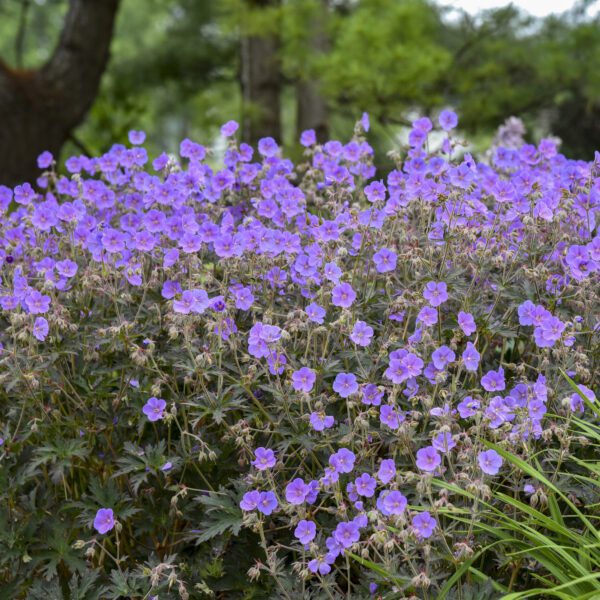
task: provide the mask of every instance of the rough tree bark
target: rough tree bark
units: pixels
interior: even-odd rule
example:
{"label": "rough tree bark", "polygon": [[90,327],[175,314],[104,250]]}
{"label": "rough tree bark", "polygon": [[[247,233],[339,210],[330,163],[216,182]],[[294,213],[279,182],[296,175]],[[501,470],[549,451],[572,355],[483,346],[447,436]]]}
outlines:
{"label": "rough tree bark", "polygon": [[[280,96],[282,80],[278,54],[279,46],[279,41],[276,35],[269,33],[264,34],[244,32],[241,37],[241,62],[240,79],[243,105],[242,110],[242,137],[244,141],[254,144],[262,137],[270,136],[281,142],[281,111]],[[258,9],[276,6],[280,0],[248,0],[249,9]]]}
{"label": "rough tree bark", "polygon": [[29,71],[14,71],[0,62],[0,184],[14,185],[27,181],[34,181],[39,172],[36,163],[37,156],[46,149],[56,156],[74,128],[82,121],[97,95],[101,77],[107,64],[116,14],[120,0],[71,0],[59,41],[53,55],[40,69]]}
{"label": "rough tree bark", "polygon": [[[327,142],[329,133],[327,103],[320,90],[319,81],[309,72],[305,77],[301,78],[296,85],[296,101],[297,107],[296,120],[297,140],[304,129],[314,129],[319,142]],[[310,24],[310,40],[311,52],[315,54],[325,54],[329,48],[329,40],[324,26],[327,10],[327,1],[320,2],[321,14],[315,14]]]}

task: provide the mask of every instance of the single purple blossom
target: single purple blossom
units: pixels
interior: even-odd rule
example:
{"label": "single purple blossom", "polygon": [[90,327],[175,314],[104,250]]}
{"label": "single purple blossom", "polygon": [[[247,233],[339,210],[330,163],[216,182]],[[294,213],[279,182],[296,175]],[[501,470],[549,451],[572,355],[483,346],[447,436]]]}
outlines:
{"label": "single purple blossom", "polygon": [[255,450],[255,459],[251,463],[256,469],[261,470],[265,470],[273,467],[276,463],[275,453],[272,449],[268,449],[263,447],[260,447]]}
{"label": "single purple blossom", "polygon": [[479,365],[480,357],[479,353],[471,342],[467,342],[467,346],[462,355],[462,360],[466,370],[472,372],[477,371]]}
{"label": "single purple blossom", "polygon": [[332,304],[344,308],[348,308],[352,305],[356,298],[356,294],[352,287],[349,283],[343,283],[335,286],[332,291]]}
{"label": "single purple blossom", "polygon": [[260,500],[260,492],[256,490],[251,490],[253,491],[246,492],[240,502],[240,508],[245,511],[251,511],[256,509]]}
{"label": "single purple blossom", "polygon": [[402,421],[404,421],[404,416],[400,414],[396,408],[391,405],[385,404],[380,406],[380,423],[387,425],[391,429],[398,429]]}
{"label": "single purple blossom", "polygon": [[52,164],[54,160],[53,155],[48,151],[44,151],[38,156],[37,161],[38,167],[41,169],[45,169],[49,168]]}
{"label": "single purple blossom", "polygon": [[489,475],[496,475],[499,471],[503,463],[502,458],[495,450],[491,449],[486,451],[479,453],[478,458],[479,466],[483,472]]}
{"label": "single purple blossom", "polygon": [[143,412],[147,417],[149,421],[154,422],[160,420],[164,418],[164,412],[167,403],[164,399],[160,399],[155,397],[150,397],[146,403],[143,408]]}
{"label": "single purple blossom", "polygon": [[139,145],[143,144],[146,138],[145,132],[132,130],[128,134],[128,139],[132,145]]}
{"label": "single purple blossom", "polygon": [[324,317],[326,313],[325,309],[315,303],[311,303],[306,307],[305,311],[309,319],[310,320],[319,324],[323,324],[324,320]]}
{"label": "single purple blossom", "polygon": [[36,339],[43,342],[46,338],[48,334],[49,330],[49,325],[47,320],[43,317],[36,317],[33,328],[33,334]]}
{"label": "single purple blossom", "polygon": [[442,370],[446,368],[446,366],[454,361],[456,357],[454,353],[448,346],[444,345],[432,352],[432,361],[436,369]]}
{"label": "single purple blossom", "polygon": [[433,471],[437,469],[441,463],[441,457],[437,450],[432,446],[427,446],[417,451],[416,456],[416,464],[418,468],[424,471]]}
{"label": "single purple blossom", "polygon": [[439,123],[441,128],[446,131],[449,131],[455,128],[458,124],[458,117],[455,112],[447,109],[442,110],[438,118]]}
{"label": "single purple blossom", "polygon": [[439,432],[432,440],[432,446],[438,451],[443,453],[447,453],[456,446],[456,442],[450,432]]}
{"label": "single purple blossom", "polygon": [[356,344],[363,347],[367,347],[371,342],[372,337],[374,332],[373,328],[363,321],[358,320],[354,325],[353,329],[350,335],[350,339]]}
{"label": "single purple blossom", "polygon": [[94,521],[93,525],[96,530],[101,534],[105,534],[112,530],[115,525],[114,514],[112,509],[108,508],[102,508],[97,511]]}
{"label": "single purple blossom", "polygon": [[447,286],[445,282],[435,282],[431,281],[426,284],[423,294],[424,297],[432,307],[437,307],[439,306],[448,300]]}
{"label": "single purple blossom", "polygon": [[308,544],[315,538],[316,534],[316,524],[312,521],[307,520],[303,519],[298,524],[294,532],[295,537],[303,544]]}
{"label": "single purple blossom", "polygon": [[233,136],[238,129],[239,125],[235,120],[230,120],[221,126],[220,132],[223,137],[229,137]]}
{"label": "single purple blossom", "polygon": [[386,515],[399,515],[403,514],[407,506],[407,499],[402,493],[396,490],[391,490],[382,498],[382,504]]}
{"label": "single purple blossom", "polygon": [[396,475],[396,467],[395,463],[393,459],[385,459],[381,461],[377,476],[382,483],[385,484],[389,483]]}
{"label": "single purple blossom", "polygon": [[476,325],[472,314],[461,311],[458,314],[458,323],[463,332],[467,336],[472,335],[476,330]]}
{"label": "single purple blossom", "polygon": [[345,448],[342,448],[329,457],[329,465],[338,473],[349,473],[354,469],[355,455],[351,451]]}
{"label": "single purple blossom", "polygon": [[335,421],[333,416],[327,415],[322,411],[317,412],[312,412],[309,419],[310,423],[312,427],[315,431],[322,431],[329,428],[333,426]]}
{"label": "single purple blossom", "polygon": [[457,409],[461,418],[465,419],[476,415],[477,411],[480,407],[480,403],[478,399],[474,399],[470,396],[467,396],[458,404]]}
{"label": "single purple blossom", "polygon": [[362,473],[354,482],[356,493],[360,496],[368,497],[372,497],[374,493],[377,483],[376,479],[366,473]]}
{"label": "single purple blossom", "polygon": [[50,307],[51,299],[49,296],[43,294],[36,290],[34,290],[25,296],[25,303],[28,309],[31,314],[42,314],[47,313]]}
{"label": "single purple blossom", "polygon": [[302,478],[296,478],[286,486],[285,495],[287,501],[291,504],[298,505],[303,503],[311,490],[309,486],[304,481]]}
{"label": "single purple blossom", "polygon": [[418,539],[430,538],[437,525],[437,521],[432,517],[428,511],[424,511],[419,513],[413,517],[411,522],[413,531]]}
{"label": "single purple blossom", "polygon": [[481,384],[483,388],[487,391],[500,391],[504,390],[506,386],[505,381],[504,375],[504,371],[501,366],[497,371],[489,370],[481,379]]}
{"label": "single purple blossom", "polygon": [[351,373],[338,373],[334,381],[333,386],[333,390],[339,394],[342,398],[346,398],[358,391],[358,384],[355,375]]}
{"label": "single purple blossom", "polygon": [[396,253],[391,250],[387,248],[383,248],[376,252],[373,256],[373,261],[378,272],[381,273],[392,271],[396,268],[397,262],[397,257]]}
{"label": "single purple blossom", "polygon": [[296,371],[292,375],[292,387],[297,391],[302,391],[308,393],[313,389],[316,378],[316,373],[311,369],[307,367],[303,367]]}
{"label": "single purple blossom", "polygon": [[424,306],[419,312],[417,316],[417,322],[423,323],[425,326],[430,327],[436,324],[438,320],[438,315],[437,310],[429,306]]}
{"label": "single purple blossom", "polygon": [[300,137],[300,141],[301,145],[305,147],[309,147],[315,145],[317,141],[315,129],[310,129],[302,132]]}
{"label": "single purple blossom", "polygon": [[268,516],[277,508],[278,504],[277,497],[273,491],[266,491],[260,492],[257,503],[257,510],[261,513]]}
{"label": "single purple blossom", "polygon": [[333,537],[343,548],[347,548],[351,546],[360,539],[360,533],[358,525],[353,522],[340,522],[337,526],[333,533]]}

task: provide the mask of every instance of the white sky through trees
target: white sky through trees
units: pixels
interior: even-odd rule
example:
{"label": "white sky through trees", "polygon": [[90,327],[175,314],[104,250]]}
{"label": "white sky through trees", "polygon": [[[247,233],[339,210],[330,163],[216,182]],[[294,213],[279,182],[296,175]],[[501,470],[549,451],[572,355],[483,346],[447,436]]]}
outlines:
{"label": "white sky through trees", "polygon": [[[481,10],[497,8],[511,4],[524,10],[534,16],[542,17],[554,13],[560,13],[570,9],[577,3],[572,0],[514,0],[512,3],[505,0],[438,0],[439,4],[462,9],[472,14],[474,14]],[[600,7],[600,2],[595,2],[589,10],[589,14],[596,14]]]}

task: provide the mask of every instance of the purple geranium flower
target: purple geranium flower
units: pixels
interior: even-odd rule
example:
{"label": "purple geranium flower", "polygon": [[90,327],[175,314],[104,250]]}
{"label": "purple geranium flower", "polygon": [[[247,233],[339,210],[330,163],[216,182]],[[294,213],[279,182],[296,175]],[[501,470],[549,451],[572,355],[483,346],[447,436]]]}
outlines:
{"label": "purple geranium flower", "polygon": [[437,307],[448,300],[447,286],[445,282],[435,282],[431,281],[426,284],[423,294],[424,297],[432,307]]}
{"label": "purple geranium flower", "polygon": [[78,265],[74,261],[67,259],[56,262],[55,267],[57,271],[61,276],[69,278],[73,277],[77,273],[78,269]]}
{"label": "purple geranium flower", "polygon": [[93,525],[96,530],[101,534],[105,534],[113,529],[115,525],[114,514],[112,509],[108,508],[102,508],[97,511],[94,521]]}
{"label": "purple geranium flower", "polygon": [[322,431],[331,427],[334,425],[334,416],[326,415],[324,411],[320,411],[318,412],[312,412],[309,419],[310,423],[312,427],[315,431]]}
{"label": "purple geranium flower", "polygon": [[306,484],[302,478],[296,478],[287,485],[285,492],[286,500],[291,504],[298,505],[304,503],[311,490],[310,486]]}
{"label": "purple geranium flower", "polygon": [[[583,413],[585,408],[584,400],[581,395],[577,392],[576,392],[571,395],[569,404],[572,411],[577,412]],[[592,403],[596,402],[596,396],[593,391],[584,385],[580,384],[578,386],[580,392]]]}
{"label": "purple geranium flower", "polygon": [[317,141],[315,129],[310,129],[302,132],[300,137],[300,141],[301,145],[305,147],[309,147],[315,145]]}
{"label": "purple geranium flower", "polygon": [[132,145],[139,145],[143,144],[146,138],[145,132],[141,131],[131,130],[128,134],[128,139]]}
{"label": "purple geranium flower", "polygon": [[258,511],[265,515],[269,516],[278,505],[277,497],[273,491],[267,491],[265,492],[260,492],[257,503],[257,507]]}
{"label": "purple geranium flower", "polygon": [[364,192],[366,197],[369,202],[373,203],[385,200],[386,192],[386,188],[384,184],[380,181],[372,182],[364,188]]}
{"label": "purple geranium flower", "polygon": [[309,320],[310,320],[319,324],[323,324],[326,312],[324,308],[317,304],[311,303],[306,307],[305,311],[308,316]]}
{"label": "purple geranium flower", "polygon": [[456,446],[456,442],[450,432],[439,432],[432,440],[432,446],[437,450],[442,453],[446,453]]}
{"label": "purple geranium flower", "polygon": [[444,345],[432,352],[432,361],[437,370],[441,370],[445,369],[447,365],[453,362],[456,357],[454,353],[448,346]]}
{"label": "purple geranium flower", "polygon": [[497,371],[489,370],[481,379],[481,384],[484,389],[489,392],[496,391],[500,391],[504,390],[506,386],[505,381],[504,375],[504,371],[501,366]]}
{"label": "purple geranium flower", "polygon": [[438,320],[438,315],[437,311],[433,308],[429,306],[424,306],[420,311],[417,316],[417,322],[423,323],[425,326],[430,327],[436,324]]}
{"label": "purple geranium flower", "polygon": [[424,471],[434,471],[441,463],[441,457],[437,450],[432,446],[427,446],[417,451],[416,456],[416,464],[418,468]]}
{"label": "purple geranium flower", "polygon": [[499,471],[503,463],[502,458],[495,450],[491,449],[486,451],[481,452],[478,456],[478,460],[481,470],[485,473],[491,475],[496,475]]}
{"label": "purple geranium flower", "polygon": [[385,494],[382,500],[382,504],[386,515],[399,515],[403,513],[407,506],[407,499],[402,493],[396,490],[392,490]]}
{"label": "purple geranium flower", "polygon": [[368,405],[380,406],[384,393],[374,384],[366,384],[362,390],[362,396],[361,400],[363,404]]}
{"label": "purple geranium flower", "polygon": [[411,522],[413,531],[417,538],[422,539],[431,537],[437,525],[437,521],[432,517],[428,511],[424,511],[419,513],[413,517]]}
{"label": "purple geranium flower", "polygon": [[476,325],[472,314],[461,311],[458,314],[458,323],[460,327],[466,336],[470,336],[472,334],[476,331]]}
{"label": "purple geranium flower", "polygon": [[349,283],[342,283],[335,286],[332,291],[332,304],[344,308],[348,308],[352,305],[356,298],[356,294],[352,287]]}
{"label": "purple geranium flower", "polygon": [[295,537],[303,544],[308,544],[315,538],[316,534],[316,524],[312,521],[307,520],[303,519],[298,524],[294,532]]}
{"label": "purple geranium flower", "polygon": [[477,414],[477,410],[480,408],[480,404],[479,400],[474,399],[470,396],[467,396],[458,404],[457,409],[459,413],[461,418],[465,419],[473,416]]}
{"label": "purple geranium flower", "polygon": [[354,325],[353,329],[350,335],[350,339],[356,344],[364,347],[369,346],[374,332],[373,328],[363,321],[358,320]]}
{"label": "purple geranium flower", "polygon": [[455,128],[458,124],[458,117],[455,112],[447,109],[442,110],[438,118],[439,126],[446,131],[449,131]]}
{"label": "purple geranium flower", "polygon": [[31,314],[43,314],[48,312],[50,306],[51,300],[49,296],[44,295],[36,290],[32,290],[25,298],[25,303],[28,309]]}
{"label": "purple geranium flower", "polygon": [[353,452],[345,448],[342,448],[330,456],[329,461],[330,466],[338,473],[349,473],[353,470],[356,457]]}
{"label": "purple geranium flower", "polygon": [[45,169],[49,168],[52,164],[54,160],[53,155],[48,151],[44,151],[38,156],[37,160],[37,164],[40,169]]}
{"label": "purple geranium flower", "polygon": [[149,421],[154,422],[163,419],[164,415],[164,411],[167,403],[164,399],[160,399],[155,397],[150,397],[146,403],[143,408],[143,412],[147,417]]}
{"label": "purple geranium flower", "polygon": [[479,353],[471,342],[467,342],[467,346],[462,355],[462,360],[466,370],[472,372],[477,371],[479,365],[480,357]]}
{"label": "purple geranium flower", "polygon": [[245,511],[250,511],[256,509],[260,500],[260,492],[256,490],[251,490],[253,491],[246,492],[240,502],[240,508]]}
{"label": "purple geranium flower", "polygon": [[230,137],[235,134],[239,127],[239,124],[234,120],[230,120],[221,126],[220,132],[223,137]]}
{"label": "purple geranium flower", "polygon": [[49,327],[48,322],[44,317],[36,317],[33,328],[33,333],[34,337],[40,341],[44,341],[46,338],[49,331]]}
{"label": "purple geranium flower", "polygon": [[273,467],[276,463],[276,459],[274,451],[263,447],[260,447],[255,450],[255,460],[250,463],[258,470],[265,470]]}
{"label": "purple geranium flower", "polygon": [[324,556],[319,556],[309,562],[307,566],[310,572],[314,574],[318,573],[321,575],[325,575],[331,572],[331,563],[336,559],[331,559],[328,554]]}
{"label": "purple geranium flower", "polygon": [[347,548],[351,546],[360,539],[360,533],[358,525],[352,521],[350,522],[343,522],[339,523],[333,533],[334,538],[343,548]]}
{"label": "purple geranium flower", "polygon": [[400,423],[404,420],[404,416],[400,414],[396,408],[391,405],[385,404],[380,407],[380,422],[386,425],[392,429],[399,429]]}
{"label": "purple geranium flower", "polygon": [[278,145],[272,137],[266,137],[259,140],[258,145],[258,150],[261,155],[268,158],[276,155],[279,149]]}
{"label": "purple geranium flower", "polygon": [[250,287],[238,287],[234,289],[233,288],[232,293],[235,299],[235,305],[237,309],[244,310],[249,310],[254,302],[255,298]]}
{"label": "purple geranium flower", "polygon": [[373,255],[373,259],[376,269],[379,273],[383,273],[394,270],[397,264],[397,257],[396,253],[391,250],[387,248],[382,248],[377,252]]}
{"label": "purple geranium flower", "polygon": [[359,496],[372,497],[374,493],[377,483],[376,479],[366,473],[362,473],[354,482],[356,492]]}
{"label": "purple geranium flower", "polygon": [[338,373],[334,381],[333,386],[333,390],[339,394],[342,398],[346,398],[358,391],[358,385],[355,374],[350,373]]}
{"label": "purple geranium flower", "polygon": [[396,475],[396,467],[395,463],[393,459],[385,459],[381,461],[377,476],[382,483],[385,484],[389,483]]}
{"label": "purple geranium flower", "polygon": [[292,384],[293,388],[297,391],[302,391],[308,393],[313,389],[314,384],[316,380],[316,373],[311,369],[307,367],[303,367],[296,371],[292,375]]}

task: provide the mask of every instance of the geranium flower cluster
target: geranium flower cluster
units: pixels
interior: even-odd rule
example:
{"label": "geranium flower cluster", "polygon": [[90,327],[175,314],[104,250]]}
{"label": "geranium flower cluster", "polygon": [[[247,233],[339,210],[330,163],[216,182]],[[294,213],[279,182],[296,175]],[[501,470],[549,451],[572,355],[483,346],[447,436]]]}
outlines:
{"label": "geranium flower cluster", "polygon": [[[384,176],[374,168],[366,115],[357,125],[352,141],[317,144],[313,131],[302,134],[305,161],[295,166],[271,137],[260,140],[257,150],[235,141],[236,123],[222,127],[228,144],[220,166],[206,147],[186,139],[175,156],[164,154],[150,161],[142,145],[144,136],[133,131],[130,146],[116,145],[102,157],[71,157],[64,176],[48,169],[34,186],[0,187],[0,237],[1,375],[11,398],[27,398],[26,419],[43,420],[39,402],[95,405],[94,390],[102,390],[107,404],[93,408],[80,436],[97,452],[115,457],[105,465],[104,477],[127,478],[169,477],[173,487],[149,485],[134,511],[117,506],[97,506],[89,521],[100,535],[112,535],[115,519],[135,521],[147,497],[171,490],[173,507],[185,501],[178,489],[206,489],[217,470],[230,474],[217,485],[234,494],[245,526],[256,533],[264,554],[254,569],[269,571],[283,598],[287,593],[279,571],[288,569],[310,585],[349,589],[358,596],[373,586],[373,575],[352,558],[358,556],[384,565],[414,592],[441,584],[445,568],[468,555],[478,543],[450,525],[443,509],[466,501],[435,483],[440,481],[468,490],[474,498],[487,498],[498,485],[525,495],[520,475],[506,466],[498,447],[529,457],[538,444],[561,444],[557,418],[585,412],[585,403],[562,379],[560,368],[581,384],[589,402],[596,402],[600,306],[600,164],[565,159],[551,140],[517,149],[497,148],[489,163],[475,160],[453,133],[458,121],[453,111],[438,116],[444,142],[430,150],[431,119],[414,121],[407,148],[393,156],[397,166]],[[142,461],[155,450],[135,450],[138,467],[119,464],[132,442],[158,446],[155,470]],[[4,447],[21,439],[23,418],[0,416]],[[176,525],[191,545],[200,527],[178,509]],[[114,428],[123,432],[119,448],[111,436]],[[129,560],[143,562],[133,542]],[[46,154],[39,160],[44,169],[53,164]],[[169,501],[153,507],[170,514]],[[223,461],[216,470],[204,464]]]}

